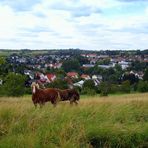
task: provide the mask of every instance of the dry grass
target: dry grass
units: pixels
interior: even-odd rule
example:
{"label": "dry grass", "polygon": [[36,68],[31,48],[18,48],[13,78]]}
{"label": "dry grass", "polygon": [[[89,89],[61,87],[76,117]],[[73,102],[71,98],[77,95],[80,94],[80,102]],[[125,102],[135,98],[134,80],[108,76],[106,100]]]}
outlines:
{"label": "dry grass", "polygon": [[52,106],[51,103],[47,103],[41,110],[39,107],[35,109],[31,100],[31,96],[26,96],[18,98],[0,98],[0,147],[29,147],[33,148],[40,147],[64,147],[62,148],[71,147],[101,147],[146,147],[148,144],[148,92],[143,94],[139,94],[117,95],[106,97],[102,97],[96,96],[92,97],[82,96],[80,102],[78,106],[72,106],[67,102],[61,102],[55,107]]}

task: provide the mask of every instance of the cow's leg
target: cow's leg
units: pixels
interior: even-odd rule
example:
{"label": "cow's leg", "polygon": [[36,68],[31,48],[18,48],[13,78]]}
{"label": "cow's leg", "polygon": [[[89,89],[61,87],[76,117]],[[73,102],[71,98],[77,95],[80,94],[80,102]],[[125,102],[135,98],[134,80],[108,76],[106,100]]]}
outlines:
{"label": "cow's leg", "polygon": [[52,103],[55,108],[57,104],[57,102],[52,100],[51,103]]}
{"label": "cow's leg", "polygon": [[45,102],[40,102],[39,104],[41,109],[45,104]]}
{"label": "cow's leg", "polygon": [[34,103],[35,108],[37,108],[37,103]]}
{"label": "cow's leg", "polygon": [[70,104],[73,105],[74,99],[75,98],[71,98],[70,100]]}
{"label": "cow's leg", "polygon": [[43,106],[43,104],[39,103],[41,109]]}
{"label": "cow's leg", "polygon": [[77,100],[74,101],[75,105],[79,105],[78,104]]}
{"label": "cow's leg", "polygon": [[32,100],[32,101],[34,105],[36,109],[37,107],[37,102],[34,100]]}

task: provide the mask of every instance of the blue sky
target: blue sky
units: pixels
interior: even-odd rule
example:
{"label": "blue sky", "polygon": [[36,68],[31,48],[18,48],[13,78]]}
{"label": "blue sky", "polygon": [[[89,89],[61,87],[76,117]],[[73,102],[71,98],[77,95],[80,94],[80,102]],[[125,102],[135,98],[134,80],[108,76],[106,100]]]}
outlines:
{"label": "blue sky", "polygon": [[148,0],[14,0],[0,0],[0,49],[20,49],[24,48],[35,49],[47,49],[76,48],[94,50],[106,50],[121,49],[125,50],[130,49],[148,49]]}

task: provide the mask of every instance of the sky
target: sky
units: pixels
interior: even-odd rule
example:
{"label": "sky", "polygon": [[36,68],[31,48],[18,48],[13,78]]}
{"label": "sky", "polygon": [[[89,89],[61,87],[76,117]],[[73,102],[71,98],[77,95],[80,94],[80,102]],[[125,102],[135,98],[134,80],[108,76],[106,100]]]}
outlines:
{"label": "sky", "polygon": [[0,49],[61,49],[76,48],[90,50],[127,50],[148,49],[148,0],[0,0]]}

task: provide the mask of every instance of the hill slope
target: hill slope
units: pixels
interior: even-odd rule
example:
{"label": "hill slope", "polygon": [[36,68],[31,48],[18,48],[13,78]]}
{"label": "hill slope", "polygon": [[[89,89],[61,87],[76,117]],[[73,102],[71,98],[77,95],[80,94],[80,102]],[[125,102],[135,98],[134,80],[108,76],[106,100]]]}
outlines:
{"label": "hill slope", "polygon": [[82,97],[78,106],[70,106],[68,102],[61,102],[54,108],[49,102],[41,109],[39,108],[35,109],[31,101],[31,97],[13,98],[0,98],[0,148],[14,147],[17,148],[24,147],[28,148],[29,147],[33,148],[40,147],[52,147],[50,148],[59,147],[67,148],[88,147],[147,147],[148,145],[148,93],[144,94],[138,94],[115,96],[108,97],[104,98],[96,97],[90,98],[92,97]]}

